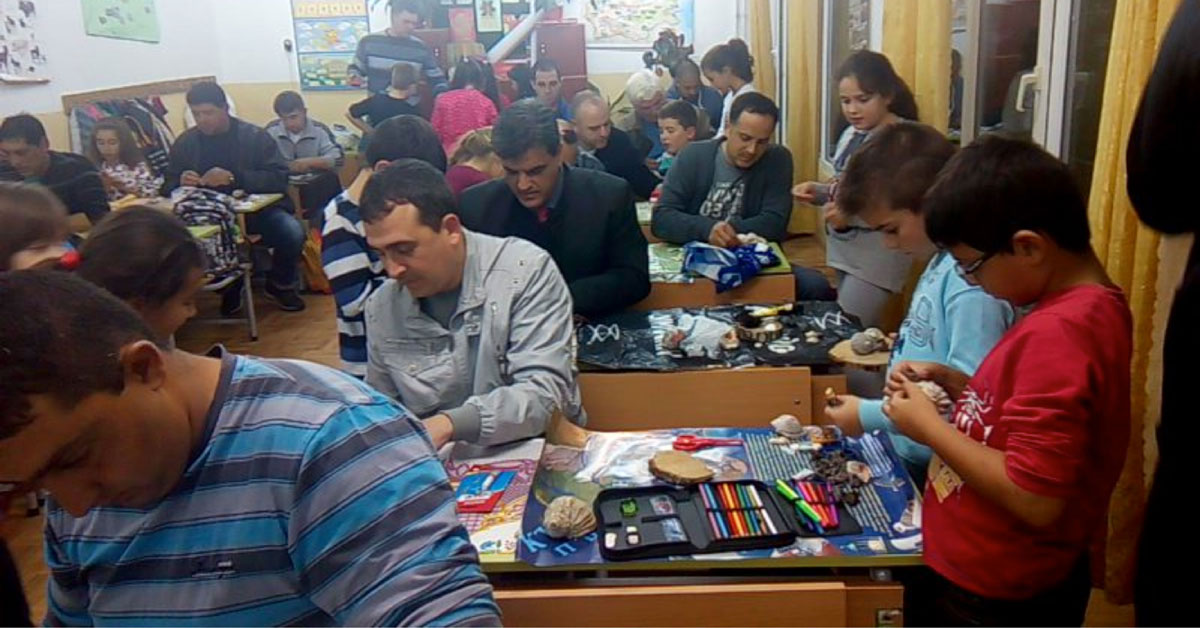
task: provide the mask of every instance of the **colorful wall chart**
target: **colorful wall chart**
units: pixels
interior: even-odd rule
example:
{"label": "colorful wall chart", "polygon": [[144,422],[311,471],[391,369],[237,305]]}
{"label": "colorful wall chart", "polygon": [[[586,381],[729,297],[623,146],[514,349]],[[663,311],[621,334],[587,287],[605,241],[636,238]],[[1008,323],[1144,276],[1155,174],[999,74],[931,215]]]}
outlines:
{"label": "colorful wall chart", "polygon": [[683,33],[688,43],[693,42],[694,0],[590,0],[586,5],[585,21],[587,26],[587,39],[589,46],[648,46],[656,40],[660,31],[669,28],[678,34]]}
{"label": "colorful wall chart", "polygon": [[305,90],[340,90],[353,89],[348,82],[348,68],[354,60],[354,56],[359,40],[369,33],[367,0],[292,0],[296,48],[301,88]]}
{"label": "colorful wall chart", "polygon": [[160,42],[160,30],[154,0],[81,0],[86,34],[93,36],[156,43]]}

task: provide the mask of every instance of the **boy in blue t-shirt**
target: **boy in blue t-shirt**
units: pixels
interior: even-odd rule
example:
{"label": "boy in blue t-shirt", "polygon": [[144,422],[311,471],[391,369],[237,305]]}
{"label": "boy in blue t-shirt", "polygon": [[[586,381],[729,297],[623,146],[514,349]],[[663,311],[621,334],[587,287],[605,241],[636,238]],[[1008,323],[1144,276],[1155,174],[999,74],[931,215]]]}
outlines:
{"label": "boy in blue t-shirt", "polygon": [[[883,129],[854,155],[840,179],[836,202],[843,213],[860,218],[873,229],[883,232],[885,245],[916,257],[934,253],[920,278],[891,354],[891,366],[903,362],[928,362],[947,365],[971,375],[1014,320],[1011,306],[968,284],[955,269],[955,260],[946,252],[937,250],[926,234],[920,201],[954,151],[954,146],[933,128],[921,124],[904,122]],[[931,454],[930,449],[901,434],[882,411],[882,400],[847,395],[839,397],[840,404],[826,407],[826,416],[850,436],[879,429],[887,433],[911,476],[922,484]]]}

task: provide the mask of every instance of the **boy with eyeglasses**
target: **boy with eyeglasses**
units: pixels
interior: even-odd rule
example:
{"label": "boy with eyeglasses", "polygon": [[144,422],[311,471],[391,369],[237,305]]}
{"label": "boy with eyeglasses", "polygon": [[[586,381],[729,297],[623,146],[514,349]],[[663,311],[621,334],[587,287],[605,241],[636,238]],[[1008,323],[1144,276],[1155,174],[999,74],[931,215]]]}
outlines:
{"label": "boy with eyeglasses", "polygon": [[[923,503],[924,555],[931,570],[924,583],[912,586],[909,619],[915,625],[1081,625],[1090,593],[1088,550],[1104,532],[1108,502],[1123,465],[1129,434],[1132,321],[1127,303],[1092,250],[1085,203],[1065,165],[1033,144],[992,136],[976,142],[951,159],[924,200],[926,228],[932,240],[950,252],[968,279],[1014,307],[1033,306],[1031,311],[1005,334],[971,377],[945,366],[899,364],[890,377],[884,411],[901,432],[934,450]],[[912,380],[929,379],[941,384],[957,402],[948,423]]]}

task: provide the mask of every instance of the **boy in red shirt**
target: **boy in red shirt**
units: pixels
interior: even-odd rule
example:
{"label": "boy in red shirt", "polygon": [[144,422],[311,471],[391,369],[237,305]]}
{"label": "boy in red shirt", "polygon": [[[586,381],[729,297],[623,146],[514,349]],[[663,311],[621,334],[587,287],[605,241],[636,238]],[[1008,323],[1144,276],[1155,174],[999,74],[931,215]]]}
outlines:
{"label": "boy in red shirt", "polygon": [[[971,378],[946,366],[914,363],[898,365],[889,381],[884,411],[903,433],[934,450],[926,485],[923,517],[925,558],[933,573],[911,591],[907,619],[915,625],[1081,625],[1090,592],[1088,549],[1104,529],[1109,498],[1122,467],[1129,435],[1132,318],[1122,292],[1113,285],[1092,249],[1085,205],[1065,165],[1033,144],[991,136],[974,143],[949,161],[925,199],[928,236],[955,256],[960,272],[994,296],[1033,309],[1004,335]],[[925,378],[942,385],[957,402],[952,424],[941,419],[934,405],[913,382]]]}

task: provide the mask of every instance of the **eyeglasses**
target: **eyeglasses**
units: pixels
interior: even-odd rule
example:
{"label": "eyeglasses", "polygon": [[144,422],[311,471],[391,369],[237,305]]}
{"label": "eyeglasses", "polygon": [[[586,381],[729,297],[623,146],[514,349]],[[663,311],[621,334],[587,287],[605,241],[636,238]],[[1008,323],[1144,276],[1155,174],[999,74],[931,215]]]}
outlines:
{"label": "eyeglasses", "polygon": [[956,268],[961,276],[965,278],[978,272],[985,263],[996,254],[993,252],[989,252],[969,264],[964,265],[960,263],[956,264]]}

